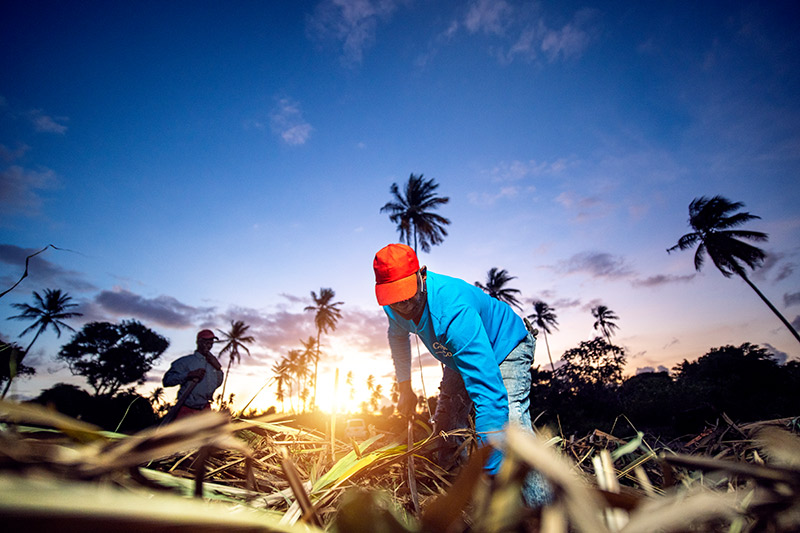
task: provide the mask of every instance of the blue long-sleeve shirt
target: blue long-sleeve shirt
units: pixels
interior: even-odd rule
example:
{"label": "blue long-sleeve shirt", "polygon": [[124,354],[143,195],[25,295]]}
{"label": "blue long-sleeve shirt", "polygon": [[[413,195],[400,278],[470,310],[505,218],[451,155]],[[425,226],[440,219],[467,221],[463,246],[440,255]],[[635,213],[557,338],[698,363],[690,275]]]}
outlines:
{"label": "blue long-sleeve shirt", "polygon": [[[489,296],[480,289],[462,280],[428,271],[427,276],[427,304],[418,325],[397,315],[388,305],[383,307],[389,319],[388,336],[398,383],[411,378],[411,355],[409,333],[415,333],[436,359],[459,372],[464,382],[466,390],[475,407],[476,414],[475,423],[478,437],[483,444],[490,433],[501,431],[508,421],[508,400],[499,365],[528,333],[523,321],[507,304]],[[495,470],[500,461],[496,460],[486,465],[488,470]]]}
{"label": "blue long-sleeve shirt", "polygon": [[165,387],[181,385],[178,394],[178,398],[188,385],[188,375],[191,371],[202,368],[206,370],[205,376],[200,380],[186,399],[184,405],[194,409],[202,409],[212,400],[215,390],[222,384],[224,375],[222,371],[215,368],[207,361],[204,355],[197,351],[192,354],[181,357],[175,360],[162,378],[162,382]]}

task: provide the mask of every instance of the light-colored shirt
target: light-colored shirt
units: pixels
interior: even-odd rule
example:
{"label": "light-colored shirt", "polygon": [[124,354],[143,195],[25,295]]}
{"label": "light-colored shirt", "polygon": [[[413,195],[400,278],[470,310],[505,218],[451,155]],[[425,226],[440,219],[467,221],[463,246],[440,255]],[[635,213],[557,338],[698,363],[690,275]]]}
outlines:
{"label": "light-colored shirt", "polygon": [[187,379],[189,372],[202,368],[206,370],[205,376],[200,380],[186,399],[184,405],[194,409],[203,409],[212,401],[215,390],[222,384],[224,375],[223,370],[218,370],[208,362],[202,353],[195,351],[194,353],[179,358],[173,362],[161,381],[165,387],[181,385],[178,394],[179,398],[192,380]]}

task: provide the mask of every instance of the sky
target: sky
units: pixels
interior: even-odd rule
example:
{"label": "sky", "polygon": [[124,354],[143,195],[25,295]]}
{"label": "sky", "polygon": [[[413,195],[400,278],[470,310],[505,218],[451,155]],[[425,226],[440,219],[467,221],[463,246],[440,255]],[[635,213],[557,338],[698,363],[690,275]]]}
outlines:
{"label": "sky", "polygon": [[[561,2],[386,0],[326,0],[282,2],[2,2],[0,15],[0,289],[19,281],[28,255],[53,244],[30,261],[29,275],[0,301],[0,336],[26,346],[32,336],[17,337],[29,323],[5,319],[18,313],[11,303],[32,303],[32,291],[66,290],[83,316],[68,322],[78,331],[86,322],[137,319],[172,342],[140,390],[152,391],[173,359],[192,352],[197,329],[229,330],[231,320],[244,320],[257,340],[231,371],[227,390],[236,394],[235,405],[277,406],[270,380],[272,365],[315,333],[310,292],[332,287],[343,313],[335,331],[322,336],[318,404],[327,408],[339,369],[341,390],[350,371],[362,400],[369,374],[388,392],[393,374],[386,334],[386,319],[375,300],[372,261],[375,251],[400,237],[382,208],[394,182],[402,186],[412,173],[433,179],[449,202],[436,211],[451,220],[444,243],[419,256],[430,271],[484,283],[490,267],[507,269],[529,315],[537,298],[554,307],[559,327],[547,338],[553,359],[595,335],[591,307],[604,304],[619,317],[614,342],[627,350],[626,374],[670,368],[719,346],[749,342],[768,348],[781,362],[800,358],[798,342],[742,280],[725,278],[709,263],[697,273],[691,251],[666,253],[689,228],[687,207],[696,197],[722,195],[757,216],[746,228],[767,233],[766,260],[751,278],[795,327],[800,327],[800,13],[795,2]],[[46,332],[24,362],[38,370],[34,378],[16,380],[10,395],[24,400],[59,382],[87,385],[54,357],[73,333]],[[412,383],[419,393],[436,394],[441,369],[421,346]],[[541,335],[534,364],[550,367]]]}

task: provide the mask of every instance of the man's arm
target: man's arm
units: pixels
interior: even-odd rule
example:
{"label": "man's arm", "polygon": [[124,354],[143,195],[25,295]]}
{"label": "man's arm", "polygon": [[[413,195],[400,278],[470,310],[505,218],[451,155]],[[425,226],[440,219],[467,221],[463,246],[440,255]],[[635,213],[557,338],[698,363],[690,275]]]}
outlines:
{"label": "man's arm", "polygon": [[165,387],[169,387],[183,384],[188,378],[189,370],[183,358],[179,358],[172,363],[168,371],[163,375],[162,382]]}
{"label": "man's arm", "polygon": [[409,332],[402,327],[389,317],[389,325],[387,334],[396,376],[398,383],[411,380],[411,354]]}
{"label": "man's arm", "polygon": [[[466,307],[459,310],[450,323],[447,330],[447,345],[453,349],[453,359],[463,379],[467,392],[475,407],[475,426],[480,444],[487,444],[492,435],[501,432],[508,421],[509,414],[507,391],[488,336],[477,312],[470,308]],[[499,466],[500,458],[499,454],[493,454],[486,465],[487,470],[494,470]]]}

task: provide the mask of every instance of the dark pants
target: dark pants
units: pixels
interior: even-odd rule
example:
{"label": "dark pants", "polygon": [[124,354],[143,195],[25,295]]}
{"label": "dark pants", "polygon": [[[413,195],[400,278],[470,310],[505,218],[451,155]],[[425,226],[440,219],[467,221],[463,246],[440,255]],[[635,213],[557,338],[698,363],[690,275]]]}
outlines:
{"label": "dark pants", "polygon": [[205,407],[197,409],[189,407],[185,405],[181,406],[178,412],[175,417],[175,420],[200,413],[204,411],[210,410],[210,404],[206,404]]}

